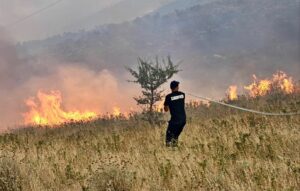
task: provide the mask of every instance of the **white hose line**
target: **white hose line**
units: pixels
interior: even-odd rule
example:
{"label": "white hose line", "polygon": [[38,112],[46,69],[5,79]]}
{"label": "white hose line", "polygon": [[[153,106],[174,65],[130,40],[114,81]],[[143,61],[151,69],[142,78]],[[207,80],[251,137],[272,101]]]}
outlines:
{"label": "white hose line", "polygon": [[250,109],[244,108],[229,104],[218,101],[208,98],[200,96],[197,96],[190,93],[186,93],[187,95],[204,100],[218,104],[232,108],[244,111],[253,113],[258,114],[270,116],[287,116],[300,115],[299,111],[298,113],[271,113],[258,111]]}

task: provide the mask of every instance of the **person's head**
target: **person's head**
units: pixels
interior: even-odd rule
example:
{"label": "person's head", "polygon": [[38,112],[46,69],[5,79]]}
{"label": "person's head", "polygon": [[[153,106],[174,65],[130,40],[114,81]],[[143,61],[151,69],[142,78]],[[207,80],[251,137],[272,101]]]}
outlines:
{"label": "person's head", "polygon": [[179,90],[179,82],[177,81],[173,81],[170,83],[170,87],[173,93],[174,92],[175,92]]}

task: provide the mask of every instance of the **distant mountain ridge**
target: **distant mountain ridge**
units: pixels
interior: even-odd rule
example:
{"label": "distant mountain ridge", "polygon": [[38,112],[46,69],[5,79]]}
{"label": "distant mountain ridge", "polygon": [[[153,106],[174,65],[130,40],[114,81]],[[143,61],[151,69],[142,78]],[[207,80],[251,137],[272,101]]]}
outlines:
{"label": "distant mountain ridge", "polygon": [[172,13],[175,11],[179,11],[190,8],[197,5],[204,5],[210,3],[216,2],[221,0],[176,0],[174,1],[169,3],[163,6],[157,10],[153,13],[151,14],[155,14],[166,15]]}
{"label": "distant mountain ridge", "polygon": [[[23,57],[53,57],[64,62],[76,63],[96,69],[108,69],[120,73],[124,72],[124,65],[134,65],[138,56],[146,57],[171,55],[176,59],[185,61],[182,67],[184,71],[181,75],[192,81],[199,80],[204,87],[208,84],[217,89],[229,85],[218,82],[226,79],[229,83],[244,80],[244,76],[250,76],[254,73],[263,74],[270,74],[277,70],[284,70],[292,74],[300,73],[299,60],[300,29],[299,0],[289,0],[284,1],[276,0],[251,0],[223,0],[205,4],[201,4],[165,15],[150,15],[120,24],[112,24],[98,27],[93,30],[74,33],[68,33],[41,41],[30,42],[19,45],[19,50]],[[216,79],[210,79],[213,73]]]}
{"label": "distant mountain ridge", "polygon": [[85,18],[84,18],[80,21],[82,28],[89,29],[91,29],[97,26],[105,24],[114,24],[132,20],[138,17],[141,17],[173,1],[175,0],[150,0],[152,1],[146,0],[122,0],[117,3],[113,5],[103,9]]}

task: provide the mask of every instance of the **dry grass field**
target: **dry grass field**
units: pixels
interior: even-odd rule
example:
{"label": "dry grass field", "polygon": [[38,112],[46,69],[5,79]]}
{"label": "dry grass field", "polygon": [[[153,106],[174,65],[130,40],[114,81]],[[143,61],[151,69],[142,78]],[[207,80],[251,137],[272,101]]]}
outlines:
{"label": "dry grass field", "polygon": [[[127,120],[121,118],[115,119],[100,119],[93,122],[67,124],[54,128],[29,127],[0,135],[0,190],[5,191],[25,190],[36,191],[52,190],[65,191],[97,191],[106,190],[125,191],[129,190],[138,191],[150,191],[173,190],[183,191],[194,190],[226,190],[230,191],[263,190],[300,190],[300,116],[278,117],[269,117],[240,112],[215,105],[208,106],[188,104],[187,108],[188,122],[181,136],[178,148],[165,148],[164,143],[166,123],[154,127],[143,121],[136,115]],[[236,101],[232,101],[233,104],[266,111],[280,112],[300,111],[300,94],[286,96],[280,95],[253,99],[249,100],[242,96]]]}

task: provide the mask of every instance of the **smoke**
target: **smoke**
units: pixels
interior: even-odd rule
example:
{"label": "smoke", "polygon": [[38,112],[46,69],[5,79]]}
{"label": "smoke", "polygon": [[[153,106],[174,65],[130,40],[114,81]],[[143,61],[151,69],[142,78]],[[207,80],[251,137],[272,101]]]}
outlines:
{"label": "smoke", "polygon": [[44,60],[42,65],[38,63],[42,61],[23,60],[19,58],[13,42],[6,33],[2,29],[0,32],[0,93],[0,131],[8,126],[12,127],[23,123],[22,113],[25,113],[28,109],[25,104],[25,100],[36,95],[39,90],[45,91],[58,90],[62,93],[63,103],[63,109],[67,111],[79,111],[84,112],[88,110],[102,114],[111,113],[114,107],[119,107],[123,112],[128,111],[132,108],[135,108],[135,104],[132,98],[134,95],[138,94],[136,86],[125,81],[118,79],[113,73],[108,70],[104,69],[100,71],[96,71],[83,67],[84,63],[80,66],[70,63],[59,63],[55,60]]}
{"label": "smoke", "polygon": [[[11,38],[7,35],[3,29],[0,29],[0,91],[0,114],[1,112],[0,119],[0,127],[9,122],[13,117],[18,109],[17,100],[13,99],[11,94],[15,92],[16,88],[16,82],[19,77],[18,71],[21,71],[21,66],[22,66],[21,62],[18,58],[17,54],[12,42]],[[19,97],[14,94],[14,96]]]}
{"label": "smoke", "polygon": [[109,70],[94,71],[78,66],[63,65],[61,66],[57,66],[54,73],[50,75],[32,78],[22,87],[33,95],[35,94],[37,90],[42,90],[46,92],[52,90],[58,90],[62,93],[64,108],[71,111],[77,110],[82,111],[88,110],[103,114],[112,112],[114,107],[119,107],[122,111],[126,111],[135,104],[132,103],[130,95],[135,92],[130,84],[124,84],[117,79]]}
{"label": "smoke", "polygon": [[12,44],[12,41],[8,35],[7,36],[4,30],[0,28],[0,79],[1,89],[4,90],[10,87],[14,84],[14,79],[11,77],[17,77],[17,72],[21,66],[21,63],[17,56],[15,48]]}

